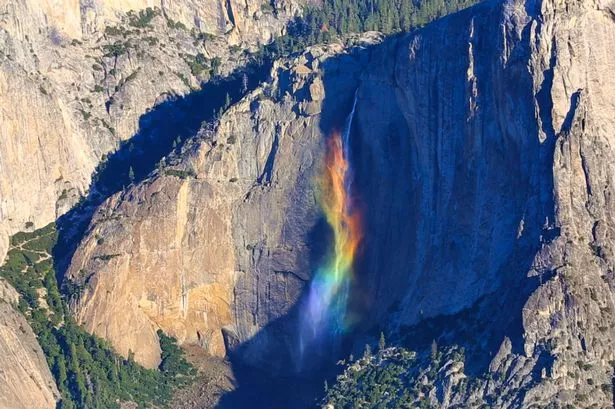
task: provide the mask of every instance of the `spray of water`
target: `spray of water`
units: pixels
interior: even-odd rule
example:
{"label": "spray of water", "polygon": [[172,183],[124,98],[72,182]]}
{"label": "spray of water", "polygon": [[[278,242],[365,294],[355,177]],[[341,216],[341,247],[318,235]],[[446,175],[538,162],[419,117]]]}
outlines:
{"label": "spray of water", "polygon": [[352,109],[345,122],[343,133],[333,132],[328,141],[327,150],[321,174],[318,180],[320,205],[333,234],[333,247],[325,263],[316,273],[311,283],[306,308],[301,326],[300,341],[301,360],[303,360],[303,353],[308,346],[317,344],[323,337],[342,333],[348,326],[347,307],[350,285],[353,275],[353,264],[362,236],[360,214],[353,205],[351,193],[352,183],[349,161],[350,134],[357,101],[356,94]]}

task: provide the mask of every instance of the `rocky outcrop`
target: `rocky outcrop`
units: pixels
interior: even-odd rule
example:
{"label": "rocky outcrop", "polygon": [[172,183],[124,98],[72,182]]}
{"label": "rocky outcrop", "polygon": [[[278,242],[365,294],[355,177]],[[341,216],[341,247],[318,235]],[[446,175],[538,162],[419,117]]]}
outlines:
{"label": "rocky outcrop", "polygon": [[[88,191],[94,170],[105,156],[119,148],[120,142],[136,135],[142,128],[141,117],[152,107],[197,88],[212,75],[225,75],[246,62],[242,49],[266,43],[283,32],[289,19],[299,12],[299,2],[278,2],[274,9],[267,3],[221,1],[214,7],[208,2],[196,0],[161,1],[14,1],[10,0],[0,6],[0,119],[3,124],[0,134],[0,166],[3,176],[0,181],[0,259],[6,254],[9,234],[46,225],[68,210]],[[219,63],[211,62],[216,57],[220,58]]]}
{"label": "rocky outcrop", "polygon": [[[440,343],[463,345],[468,352],[467,374],[493,373],[469,392],[447,397],[442,407],[467,402],[502,407],[558,404],[601,407],[612,402],[613,320],[612,188],[615,121],[611,97],[615,82],[610,44],[615,43],[614,4],[600,1],[511,1],[490,1],[443,19],[420,30],[376,45],[372,42],[344,51],[340,45],[317,47],[276,67],[271,81],[225,113],[216,129],[204,129],[168,169],[161,168],[146,182],[117,195],[101,207],[71,265],[69,277],[85,286],[74,311],[89,329],[111,340],[123,354],[132,349],[149,366],[157,361],[154,332],[158,326],[185,341],[218,346],[222,331],[227,349],[252,365],[280,368],[294,362],[300,301],[329,236],[320,221],[313,178],[319,172],[325,136],[343,125],[356,92],[358,104],[349,146],[355,190],[364,215],[364,237],[351,304],[361,330],[377,325],[422,349],[436,337]],[[124,300],[116,313],[114,299]]]}
{"label": "rocky outcrop", "polygon": [[59,395],[53,378],[48,368],[46,360],[33,332],[26,320],[15,308],[19,297],[16,291],[4,280],[0,278],[0,409],[22,409],[30,408],[51,409],[55,408]]}
{"label": "rocky outcrop", "polygon": [[[199,138],[185,148],[183,162],[161,167],[151,179],[108,201],[95,215],[89,234],[74,257],[68,277],[87,284],[75,308],[78,319],[94,332],[111,340],[121,353],[133,350],[138,361],[149,366],[157,364],[159,357],[156,329],[161,328],[185,343],[200,343],[214,355],[224,355],[223,327],[240,341],[248,339],[271,320],[285,313],[296,299],[307,276],[292,272],[308,249],[301,243],[315,216],[313,198],[304,203],[292,203],[298,189],[307,189],[320,140],[320,134],[304,135],[303,128],[316,126],[315,118],[296,116],[292,101],[278,104],[269,97],[266,90],[260,89],[226,112],[215,131],[203,130]],[[262,282],[253,272],[255,268],[262,273]],[[288,212],[291,206],[294,210],[291,224]],[[305,168],[295,166],[298,156]],[[269,288],[268,295],[260,299],[265,288]],[[288,231],[288,224],[299,226]]]}

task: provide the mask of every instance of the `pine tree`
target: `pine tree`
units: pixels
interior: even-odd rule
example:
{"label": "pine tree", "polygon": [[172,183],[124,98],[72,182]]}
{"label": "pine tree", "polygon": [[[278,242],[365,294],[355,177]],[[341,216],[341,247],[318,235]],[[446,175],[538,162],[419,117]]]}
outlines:
{"label": "pine tree", "polygon": [[129,168],[128,176],[131,183],[133,183],[135,179],[135,174],[133,169],[131,165]]}
{"label": "pine tree", "polygon": [[87,393],[87,390],[84,377],[80,367],[77,352],[75,345],[71,343],[69,347],[70,369],[72,377],[72,385],[75,392],[75,397],[82,406],[85,402]]}
{"label": "pine tree", "polygon": [[61,389],[67,387],[67,377],[66,362],[64,356],[60,355],[55,362],[55,366],[54,370],[56,377],[57,382]]}
{"label": "pine tree", "polygon": [[242,85],[241,92],[244,93],[247,91],[248,87],[248,77],[244,72],[242,75]]}
{"label": "pine tree", "polygon": [[432,361],[435,361],[437,359],[438,355],[438,348],[435,338],[432,342],[431,347],[431,357]]}
{"label": "pine tree", "polygon": [[381,332],[379,342],[379,351],[380,353],[385,349],[386,345],[385,337],[383,332]]}

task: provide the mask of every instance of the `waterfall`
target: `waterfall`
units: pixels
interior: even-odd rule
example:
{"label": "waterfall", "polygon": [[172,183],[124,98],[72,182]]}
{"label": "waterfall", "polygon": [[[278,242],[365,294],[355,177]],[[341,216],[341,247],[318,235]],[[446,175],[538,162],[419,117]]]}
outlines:
{"label": "waterfall", "polygon": [[357,102],[358,98],[358,88],[355,92],[354,97],[352,108],[346,120],[344,131],[344,154],[347,161],[349,157],[349,152],[350,140],[349,140]]}
{"label": "waterfall", "polygon": [[329,340],[343,332],[348,328],[347,307],[350,285],[353,275],[353,266],[356,253],[362,237],[361,220],[360,215],[353,205],[350,193],[352,182],[349,159],[350,153],[350,135],[359,92],[355,92],[352,108],[345,121],[342,132],[333,131],[328,140],[327,149],[321,173],[318,179],[319,193],[319,201],[327,222],[333,233],[333,246],[325,262],[316,272],[311,282],[307,299],[300,327],[299,348],[301,367],[306,348],[311,347],[316,350],[319,343]]}
{"label": "waterfall", "polygon": [[[354,97],[352,108],[349,114],[346,119],[345,127],[343,133],[343,150],[345,159],[350,168],[350,135],[353,121],[355,113],[356,106],[358,98],[358,88],[355,92]],[[350,197],[352,184],[353,181],[351,175],[346,175],[345,181],[347,193]]]}

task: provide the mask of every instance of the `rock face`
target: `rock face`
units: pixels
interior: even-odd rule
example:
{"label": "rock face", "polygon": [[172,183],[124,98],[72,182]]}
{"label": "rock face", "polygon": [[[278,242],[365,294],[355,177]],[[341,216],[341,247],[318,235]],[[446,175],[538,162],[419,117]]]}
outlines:
{"label": "rock face", "polygon": [[84,286],[74,308],[81,322],[97,334],[107,337],[123,353],[133,350],[140,361],[151,366],[159,360],[154,332],[159,326],[184,342],[200,342],[216,354],[232,351],[252,365],[289,369],[296,350],[297,317],[301,308],[301,297],[328,240],[315,199],[314,176],[319,172],[326,136],[344,123],[356,91],[357,103],[350,147],[356,190],[364,215],[364,238],[351,307],[360,318],[359,330],[382,324],[391,335],[423,334],[411,339],[420,349],[437,337],[438,342],[464,345],[471,355],[465,371],[498,374],[467,393],[460,392],[436,404],[446,407],[469,401],[503,407],[557,404],[602,407],[612,403],[613,320],[613,176],[615,57],[609,50],[615,42],[614,4],[608,1],[490,1],[440,20],[415,32],[377,44],[369,43],[344,51],[341,46],[317,47],[275,68],[271,82],[228,110],[214,129],[204,129],[180,155],[145,181],[110,199],[99,210],[71,265],[68,277]]}
{"label": "rock face", "polygon": [[[240,353],[253,365],[262,365],[266,361],[285,370],[296,357],[294,351],[296,320],[277,320],[287,314],[296,315],[295,305],[318,260],[314,237],[323,222],[316,203],[314,177],[319,173],[324,141],[318,113],[324,98],[323,82],[317,71],[320,63],[343,51],[342,45],[334,44],[324,49],[317,47],[306,55],[274,67],[272,83],[258,89],[227,111],[214,129],[207,127],[176,156],[169,159],[168,167],[161,167],[146,181],[107,201],[95,215],[87,236],[75,254],[67,277],[84,288],[74,309],[79,321],[95,333],[110,340],[122,354],[134,351],[136,360],[148,366],[155,366],[160,361],[156,330],[160,328],[185,343],[199,343],[215,355],[225,356],[227,349],[245,348],[244,342],[251,339],[260,340]],[[349,82],[342,82],[330,92],[352,96]],[[269,348],[261,349],[261,343],[278,349],[278,358],[271,359]],[[359,64],[353,70],[359,72]]]}
{"label": "rock face", "polygon": [[[324,97],[324,85],[317,67],[332,56],[342,53],[352,61],[339,43],[323,48],[318,46],[305,56],[275,66],[271,83],[258,89],[225,112],[215,129],[207,126],[177,155],[171,157],[147,180],[110,199],[98,209],[85,238],[73,258],[66,277],[84,288],[73,308],[79,321],[91,331],[110,340],[121,353],[134,352],[136,361],[150,367],[159,364],[159,350],[156,329],[161,328],[184,343],[199,343],[214,355],[223,356],[258,335],[259,341],[241,353],[255,366],[267,361],[287,371],[288,359],[295,360],[296,336],[285,336],[295,331],[296,320],[277,320],[288,314],[296,314],[295,305],[323,249],[316,249],[314,237],[321,235],[323,221],[316,204],[314,178],[319,172],[324,143],[319,114]],[[341,81],[330,90],[352,98],[352,82]],[[271,360],[270,350],[261,350],[259,343],[276,347],[284,356]],[[356,77],[360,70],[360,64],[351,69]],[[377,41],[380,37],[368,36],[366,41]]]}
{"label": "rock face", "polygon": [[[498,345],[511,336],[510,348],[501,348],[490,368],[507,379],[485,388],[495,406],[543,404],[603,405],[612,403],[613,315],[613,286],[611,246],[612,177],[610,141],[615,133],[610,92],[615,85],[611,75],[613,60],[606,45],[615,41],[611,2],[489,2],[445,19],[383,50],[385,55],[396,52],[396,64],[362,80],[357,116],[363,143],[359,163],[367,169],[364,177],[358,171],[359,186],[364,186],[368,215],[377,209],[395,221],[406,216],[410,230],[375,219],[366,226],[365,272],[375,311],[386,313],[377,302],[399,298],[392,327],[422,324],[441,325],[434,335],[444,342],[464,343],[481,353],[498,351]],[[494,392],[501,386],[510,391],[536,386],[528,394]],[[462,327],[468,315],[480,337]],[[393,249],[394,257],[384,257],[387,251],[376,240]],[[387,143],[370,143],[383,138],[382,128],[387,129]],[[374,123],[364,111],[386,120]],[[381,91],[388,88],[395,90],[390,97]]]}
{"label": "rock face", "polygon": [[[0,167],[3,176],[0,180],[0,259],[6,254],[9,235],[19,231],[44,226],[68,210],[82,196],[87,194],[93,171],[105,155],[117,149],[120,142],[140,132],[140,119],[147,110],[171,97],[187,93],[214,74],[224,75],[243,63],[242,53],[230,50],[229,45],[241,44],[248,48],[266,42],[282,32],[289,19],[299,11],[299,2],[277,2],[274,9],[259,2],[219,1],[215,7],[203,0],[168,1],[134,0],[112,1],[63,1],[9,0],[0,5],[0,117],[3,126],[0,132]],[[213,57],[221,58],[220,66],[214,68]],[[144,7],[155,7],[146,13]]]}
{"label": "rock face", "polygon": [[104,30],[109,24],[122,21],[122,16],[129,12],[137,12],[149,8],[161,10],[167,18],[176,22],[180,22],[189,28],[195,28],[201,32],[218,35],[233,33],[233,41],[252,43],[259,41],[264,43],[269,41],[283,29],[286,21],[300,11],[300,3],[286,0],[275,1],[273,6],[271,2],[257,1],[229,1],[183,0],[179,1],[159,0],[106,0],[96,1],[74,0],[36,0],[16,1],[10,0],[3,5],[7,20],[14,20],[20,34],[30,34],[30,37],[36,38],[38,27],[24,19],[28,17],[37,20],[54,31],[55,35],[80,40]]}
{"label": "rock face", "polygon": [[24,317],[14,309],[19,296],[15,290],[0,278],[0,408],[5,409],[47,408],[51,409],[55,408],[59,395],[53,378],[47,366],[46,360],[33,332]]}
{"label": "rock face", "polygon": [[[204,129],[196,142],[185,148],[183,163],[159,169],[153,178],[108,201],[95,215],[89,234],[74,257],[68,274],[73,280],[87,283],[76,309],[77,317],[92,331],[111,340],[121,353],[133,350],[138,361],[149,366],[157,365],[159,357],[156,329],[161,328],[186,343],[200,343],[216,356],[226,354],[221,329],[226,328],[239,342],[248,339],[271,320],[284,314],[292,305],[308,276],[292,273],[307,250],[302,243],[315,217],[313,198],[304,203],[291,203],[291,198],[304,196],[295,192],[306,188],[321,138],[319,133],[304,138],[304,128],[314,127],[315,118],[299,118],[293,113],[291,104],[276,104],[261,89],[226,112],[215,133]],[[296,167],[297,157],[305,167]]]}

